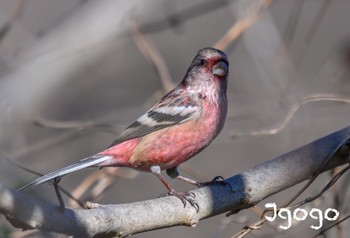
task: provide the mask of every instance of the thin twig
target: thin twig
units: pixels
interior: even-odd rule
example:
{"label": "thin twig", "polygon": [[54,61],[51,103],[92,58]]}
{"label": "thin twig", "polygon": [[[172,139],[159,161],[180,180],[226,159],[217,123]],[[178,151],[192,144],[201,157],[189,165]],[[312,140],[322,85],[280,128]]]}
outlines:
{"label": "thin twig", "polygon": [[79,131],[75,131],[71,132],[68,132],[54,136],[49,137],[51,138],[46,138],[36,143],[18,149],[12,153],[11,152],[11,157],[18,159],[19,158],[26,157],[31,153],[45,149],[46,149],[53,145],[58,144],[64,141],[65,142],[73,138],[78,135]]}
{"label": "thin twig", "polygon": [[172,27],[175,27],[193,18],[201,16],[219,9],[225,7],[230,4],[230,0],[210,0],[204,2],[202,1],[198,4],[188,7],[181,11],[177,11],[173,13],[168,14],[165,18],[148,23],[141,26],[142,31],[146,33],[153,33],[168,29]]}
{"label": "thin twig", "polygon": [[4,40],[7,34],[10,30],[14,22],[15,21],[21,16],[25,7],[26,3],[27,0],[20,0],[15,7],[9,18],[0,29],[0,43]]}
{"label": "thin twig", "polygon": [[31,120],[27,120],[27,122],[36,126],[37,126],[45,128],[60,129],[71,129],[83,131],[84,130],[92,129],[96,129],[116,135],[117,135],[116,130],[114,127],[108,124],[97,123],[93,121],[65,121],[49,120],[49,119],[37,116],[35,119]]}
{"label": "thin twig", "polygon": [[296,58],[296,72],[293,78],[294,80],[295,78],[297,73],[299,72],[305,57],[307,51],[310,46],[313,39],[321,23],[322,19],[326,13],[332,1],[333,0],[325,0],[315,19],[312,24],[307,34],[301,47],[298,55]]}
{"label": "thin twig", "polygon": [[[338,184],[334,184],[334,185],[332,188],[332,192],[333,198],[334,208],[339,211],[341,208],[340,196],[340,192]],[[340,224],[336,227],[337,229],[338,238],[343,238],[343,226]],[[339,166],[331,171],[333,177],[341,171]],[[340,191],[343,192],[345,191]]]}
{"label": "thin twig", "polygon": [[87,198],[87,200],[92,201],[94,201],[103,195],[107,190],[111,188],[111,186],[115,183],[116,179],[116,177],[114,176],[109,176],[104,173],[105,175],[106,176],[102,176],[97,182],[93,189],[91,189],[90,197]]}
{"label": "thin twig", "polygon": [[[84,181],[80,183],[78,187],[75,188],[72,192],[72,196],[74,197],[81,198],[84,193],[99,179],[102,177],[101,171],[96,171],[88,176],[88,177],[84,179]],[[73,207],[75,207],[73,202],[71,201],[70,200],[70,205]]]}
{"label": "thin twig", "polygon": [[241,19],[232,25],[232,27],[225,33],[223,37],[218,40],[216,44],[214,44],[214,48],[215,48],[223,50],[227,48],[231,42],[238,38],[244,31],[250,27],[255,23],[256,23],[260,16],[261,12],[267,8],[272,2],[272,0],[261,0],[262,2],[260,7],[250,15],[243,19]]}
{"label": "thin twig", "polygon": [[166,64],[163,58],[160,53],[150,40],[148,40],[144,34],[141,31],[137,22],[133,21],[131,24],[130,30],[134,40],[137,46],[140,51],[149,62],[150,63],[154,66],[160,78],[163,85],[164,90],[167,92],[173,89],[174,88],[174,84]]}
{"label": "thin twig", "polygon": [[[33,170],[29,169],[26,167],[13,161],[14,160],[9,159],[9,157],[3,154],[0,154],[1,158],[5,159],[8,162],[14,166],[28,172],[32,174],[34,174],[38,176],[42,176],[44,175]],[[59,190],[73,201],[79,205],[79,207],[84,208],[84,204],[78,199],[71,194],[65,189],[57,184],[57,186]]]}
{"label": "thin twig", "polygon": [[43,28],[38,32],[36,33],[36,37],[41,38],[53,29],[59,25],[64,21],[70,16],[76,12],[78,8],[82,7],[83,5],[89,1],[90,0],[79,0],[77,3],[70,7],[64,12],[55,18],[51,21]]}
{"label": "thin twig", "polygon": [[319,236],[324,235],[325,232],[329,230],[335,226],[337,226],[346,220],[350,218],[350,215],[347,215],[347,216],[339,220],[330,226],[324,229],[319,233],[312,237],[315,238]]}
{"label": "thin twig", "polygon": [[231,238],[241,238],[245,236],[251,232],[251,231],[256,230],[262,228],[263,224],[267,221],[266,218],[264,218],[250,225],[245,227],[239,232],[230,237]]}
{"label": "thin twig", "polygon": [[326,101],[332,101],[337,102],[350,103],[350,98],[341,97],[337,95],[329,94],[313,94],[315,95],[308,96],[304,98],[300,101],[292,105],[289,109],[286,116],[279,125],[276,126],[270,129],[255,131],[244,133],[233,133],[230,135],[232,139],[236,139],[240,137],[253,136],[258,136],[273,135],[278,133],[288,125],[288,124],[294,116],[297,111],[304,105],[311,102]]}
{"label": "thin twig", "polygon": [[[279,210],[282,208],[295,208],[305,204],[313,201],[318,198],[332,186],[344,173],[350,169],[350,164],[333,177],[330,181],[321,191],[321,192],[310,198],[308,198],[297,204],[293,206],[289,206],[298,197],[313,183],[318,176],[325,168],[334,157],[339,156],[343,156],[348,157],[350,153],[349,148],[349,139],[346,141],[331,153],[326,160],[324,160],[321,166],[317,170],[307,184],[302,187],[296,194],[283,205],[281,207]],[[251,225],[245,227],[239,232],[232,236],[231,238],[239,238],[243,237],[249,233],[254,230],[261,229],[264,223],[268,222],[265,216],[262,219],[258,221]],[[271,210],[267,209],[262,213],[262,217]]]}
{"label": "thin twig", "polygon": [[38,118],[31,120],[26,121],[29,125],[33,125],[45,128],[59,129],[63,129],[74,130],[63,134],[59,134],[45,139],[38,142],[25,147],[19,149],[15,151],[11,154],[11,157],[16,158],[20,158],[26,156],[31,153],[45,149],[55,144],[59,144],[63,141],[67,141],[75,137],[85,131],[89,129],[94,129],[98,130],[115,135],[119,135],[113,127],[109,125],[105,124],[98,124],[93,122],[87,121],[74,121],[66,122],[50,120],[43,118]]}
{"label": "thin twig", "polygon": [[[114,182],[116,177],[120,177],[124,178],[131,179],[135,178],[139,173],[133,170],[128,170],[126,171],[120,168],[114,168],[105,168],[102,170],[97,171],[93,173],[86,178],[73,190],[72,195],[74,197],[81,199],[83,195],[86,191],[91,191],[91,194],[83,200],[97,201],[95,200],[102,195]],[[74,204],[75,200],[71,200],[69,204],[73,207],[77,207]],[[93,184],[95,186],[92,188]]]}
{"label": "thin twig", "polygon": [[332,178],[322,190],[317,194],[302,201],[291,206],[285,207],[286,208],[294,209],[295,208],[302,206],[315,200],[319,198],[335,184],[342,175],[350,169],[350,166],[347,166],[344,168]]}
{"label": "thin twig", "polygon": [[334,150],[329,156],[323,163],[316,171],[312,176],[308,182],[286,203],[281,207],[287,207],[292,203],[309,187],[324,170],[327,165],[329,164],[332,159],[338,155],[347,156],[349,156],[350,152],[349,151],[349,140],[345,141],[344,142],[344,143]]}
{"label": "thin twig", "polygon": [[[281,208],[277,209],[277,212],[282,208],[294,209],[301,206],[311,202],[315,200],[324,194],[328,189],[332,187],[339,178],[346,172],[350,169],[350,165],[344,168],[344,169],[331,179],[329,183],[317,194],[298,203],[292,206],[282,206]],[[230,237],[233,238],[241,238],[245,236],[251,232],[251,231],[261,229],[262,227],[267,221],[266,217],[264,217],[263,218],[256,222],[251,225],[245,227],[239,232]],[[270,210],[266,209],[262,214],[263,217],[264,215],[264,214]],[[333,227],[332,225],[329,229]]]}
{"label": "thin twig", "polygon": [[289,17],[284,36],[285,47],[290,50],[290,46],[293,40],[296,28],[298,24],[298,22],[300,18],[300,14],[302,10],[305,0],[295,0],[294,3],[293,9]]}
{"label": "thin twig", "polygon": [[55,191],[55,193],[58,199],[59,203],[59,209],[62,213],[64,211],[65,207],[64,201],[60,192],[60,190],[58,184],[61,178],[60,177],[53,179],[53,184]]}

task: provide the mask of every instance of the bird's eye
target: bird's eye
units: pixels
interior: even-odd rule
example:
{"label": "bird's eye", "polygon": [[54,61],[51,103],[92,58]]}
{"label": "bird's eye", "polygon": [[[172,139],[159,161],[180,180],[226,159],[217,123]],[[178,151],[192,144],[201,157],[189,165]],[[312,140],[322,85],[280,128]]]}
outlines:
{"label": "bird's eye", "polygon": [[201,59],[200,61],[200,65],[203,66],[206,64],[206,60],[205,59]]}

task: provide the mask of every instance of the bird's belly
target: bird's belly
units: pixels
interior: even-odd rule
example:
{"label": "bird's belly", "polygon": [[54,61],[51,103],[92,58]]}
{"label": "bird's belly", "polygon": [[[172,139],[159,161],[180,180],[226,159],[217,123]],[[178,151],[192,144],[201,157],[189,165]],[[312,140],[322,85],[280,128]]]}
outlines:
{"label": "bird's belly", "polygon": [[149,170],[149,167],[153,165],[159,165],[163,169],[167,169],[178,165],[194,156],[206,147],[213,139],[212,130],[205,125],[198,126],[190,122],[188,122],[181,125],[172,127],[152,133],[148,136],[144,137],[136,148],[129,160],[129,166],[141,170]]}

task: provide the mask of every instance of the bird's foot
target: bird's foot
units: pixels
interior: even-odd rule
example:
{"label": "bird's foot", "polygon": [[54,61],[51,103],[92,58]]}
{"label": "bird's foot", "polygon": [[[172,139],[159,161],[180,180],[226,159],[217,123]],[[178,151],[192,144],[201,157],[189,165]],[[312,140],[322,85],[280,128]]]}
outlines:
{"label": "bird's foot", "polygon": [[180,199],[185,207],[186,207],[186,202],[188,202],[191,206],[195,208],[198,214],[199,208],[199,207],[197,203],[195,201],[195,197],[196,197],[194,193],[192,192],[177,192],[176,190],[172,189],[167,193],[161,194],[160,197],[173,196],[174,196]]}
{"label": "bird's foot", "polygon": [[197,182],[196,185],[197,187],[201,187],[209,185],[221,185],[228,186],[231,190],[232,192],[232,188],[231,185],[227,182],[226,182],[222,176],[218,176],[214,177],[211,181],[207,182]]}

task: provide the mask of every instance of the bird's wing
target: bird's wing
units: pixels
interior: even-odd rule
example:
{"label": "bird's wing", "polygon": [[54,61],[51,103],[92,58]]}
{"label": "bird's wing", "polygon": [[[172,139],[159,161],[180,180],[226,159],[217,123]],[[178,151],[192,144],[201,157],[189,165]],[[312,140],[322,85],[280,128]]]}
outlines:
{"label": "bird's wing", "polygon": [[109,148],[115,146],[115,145],[128,140],[141,137],[158,130],[175,125],[180,124],[189,120],[198,118],[201,112],[201,108],[192,100],[190,98],[178,93],[171,92],[163,97],[157,104],[144,114],[140,117],[132,124],[124,130],[119,138],[114,141],[112,145],[109,146]]}

